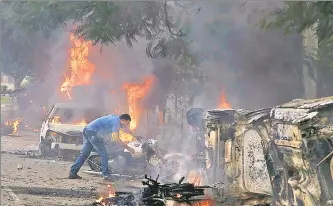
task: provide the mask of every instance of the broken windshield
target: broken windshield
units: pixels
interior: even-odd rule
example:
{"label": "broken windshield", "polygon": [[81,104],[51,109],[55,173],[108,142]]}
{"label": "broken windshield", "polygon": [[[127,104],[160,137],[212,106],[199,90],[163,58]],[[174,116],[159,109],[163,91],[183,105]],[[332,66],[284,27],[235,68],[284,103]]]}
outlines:
{"label": "broken windshield", "polygon": [[51,119],[51,123],[60,124],[77,124],[84,125],[88,124],[86,123],[92,120],[91,115],[94,114],[92,111],[95,110],[97,114],[97,110],[93,108],[72,108],[66,107],[64,108],[57,108],[54,114]]}

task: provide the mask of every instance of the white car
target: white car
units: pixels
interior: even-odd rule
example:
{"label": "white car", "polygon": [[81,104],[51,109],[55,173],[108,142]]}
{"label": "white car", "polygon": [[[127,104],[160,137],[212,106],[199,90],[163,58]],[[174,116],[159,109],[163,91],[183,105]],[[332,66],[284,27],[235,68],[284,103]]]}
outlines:
{"label": "white car", "polygon": [[71,103],[57,103],[52,106],[42,124],[40,132],[40,143],[39,148],[42,156],[56,156],[60,154],[64,156],[75,153],[79,152],[82,148],[83,141],[83,137],[82,133],[85,126],[87,122],[87,117],[91,120],[100,116],[102,116],[99,109],[95,107],[91,107],[83,106],[77,104]]}

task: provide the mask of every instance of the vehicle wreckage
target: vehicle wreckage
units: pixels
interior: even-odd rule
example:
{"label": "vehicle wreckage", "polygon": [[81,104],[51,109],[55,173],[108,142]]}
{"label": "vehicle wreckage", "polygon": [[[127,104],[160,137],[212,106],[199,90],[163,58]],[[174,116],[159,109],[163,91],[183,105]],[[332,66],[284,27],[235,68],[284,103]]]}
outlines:
{"label": "vehicle wreckage", "polygon": [[83,142],[82,133],[84,127],[89,120],[99,116],[101,112],[98,108],[89,106],[84,106],[72,103],[57,103],[52,106],[45,118],[41,126],[40,133],[40,142],[39,149],[42,156],[58,156],[56,155],[70,156],[80,151],[82,147]]}
{"label": "vehicle wreckage", "polygon": [[211,187],[207,186],[196,186],[190,183],[183,183],[185,177],[181,178],[178,183],[174,183],[162,184],[158,181],[159,176],[155,179],[150,178],[146,174],[143,182],[142,180],[142,184],[146,186],[144,189],[136,193],[126,192],[115,192],[107,198],[101,198],[92,204],[92,206],[109,206],[113,205],[124,206],[134,206],[138,205],[143,206],[166,206],[167,201],[171,201],[179,203],[186,203],[189,205],[204,199],[204,190]]}
{"label": "vehicle wreckage", "polygon": [[235,110],[231,109],[223,110],[211,110],[207,112],[206,125],[205,143],[208,148],[206,152],[206,164],[208,176],[213,176],[208,181],[215,184],[214,191],[215,199],[221,203],[234,203],[244,205],[318,205],[333,205],[333,96],[324,98],[307,100],[297,99],[279,106],[255,111]]}

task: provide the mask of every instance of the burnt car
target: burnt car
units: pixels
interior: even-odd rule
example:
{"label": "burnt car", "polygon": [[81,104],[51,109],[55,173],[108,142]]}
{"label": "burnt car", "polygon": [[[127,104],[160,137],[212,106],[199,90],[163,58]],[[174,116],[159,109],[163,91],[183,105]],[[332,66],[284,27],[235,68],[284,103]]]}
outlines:
{"label": "burnt car", "polygon": [[39,149],[42,156],[49,156],[66,155],[70,154],[77,153],[82,149],[83,139],[82,132],[87,123],[96,118],[103,115],[98,108],[89,106],[84,106],[72,103],[57,103],[52,106],[42,124],[40,131],[40,142]]}
{"label": "burnt car", "polygon": [[333,96],[317,99],[298,99],[275,107],[253,111],[231,110],[211,110],[207,112],[206,123],[206,144],[212,151],[212,158],[207,158],[207,170],[213,173],[212,183],[217,185],[214,189],[216,201],[226,203],[237,203],[244,205],[332,205],[333,199],[333,178],[332,174],[333,148]]}

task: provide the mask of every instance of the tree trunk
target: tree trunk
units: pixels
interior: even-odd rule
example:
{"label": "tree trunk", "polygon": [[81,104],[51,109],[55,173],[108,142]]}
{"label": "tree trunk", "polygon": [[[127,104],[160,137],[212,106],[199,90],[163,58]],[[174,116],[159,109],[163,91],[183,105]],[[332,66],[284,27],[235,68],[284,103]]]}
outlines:
{"label": "tree trunk", "polygon": [[17,78],[19,77],[14,77],[14,90],[16,90],[20,88],[20,85],[22,81],[24,78],[25,77],[21,77]]}
{"label": "tree trunk", "polygon": [[[304,37],[303,42],[305,49],[306,54],[304,55],[303,64],[303,68],[304,88],[304,94],[305,98],[315,98],[317,95],[317,71],[315,66],[313,62],[315,60],[311,57],[313,54],[313,56],[317,54],[318,44],[318,39],[313,29],[309,27],[304,33]],[[311,56],[309,57],[311,58],[308,57],[306,56]]]}

